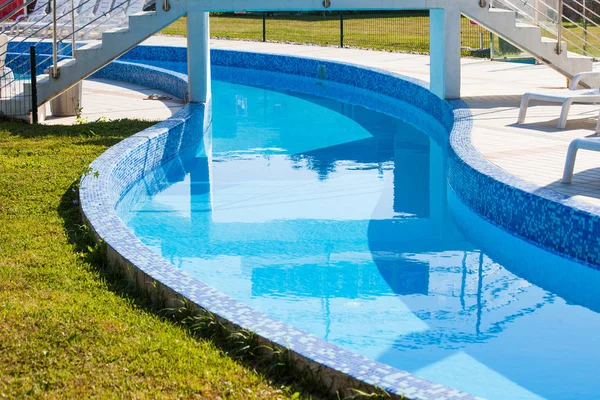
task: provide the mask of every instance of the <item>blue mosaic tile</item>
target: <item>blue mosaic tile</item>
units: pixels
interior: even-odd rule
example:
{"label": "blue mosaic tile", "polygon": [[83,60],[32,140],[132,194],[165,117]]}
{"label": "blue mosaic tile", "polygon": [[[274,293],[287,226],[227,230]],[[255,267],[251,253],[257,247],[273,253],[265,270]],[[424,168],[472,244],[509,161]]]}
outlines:
{"label": "blue mosaic tile", "polygon": [[562,256],[598,269],[600,262],[600,207],[596,207],[512,176],[494,165],[483,157],[473,146],[470,140],[472,121],[469,109],[462,101],[453,101],[455,116],[455,125],[450,135],[450,142],[448,178],[449,184],[465,204],[481,216],[522,239]]}
{"label": "blue mosaic tile", "polygon": [[[233,82],[293,90],[341,100],[397,116],[417,125],[429,124],[426,128],[438,143],[449,146],[449,180],[452,187],[467,205],[489,220],[525,239],[556,252],[590,264],[598,264],[598,210],[509,176],[480,156],[470,143],[471,120],[469,112],[461,102],[446,103],[430,93],[423,82],[376,70],[339,63],[294,57],[218,50],[212,50],[213,76]],[[474,399],[471,395],[428,381],[348,351],[261,314],[180,271],[142,244],[117,216],[115,209],[119,202],[130,203],[145,193],[128,193],[134,182],[145,177],[146,173],[200,140],[208,140],[204,134],[210,127],[210,104],[189,104],[170,119],[139,133],[109,149],[90,165],[100,175],[83,177],[80,192],[80,203],[85,216],[97,234],[106,241],[108,246],[149,277],[160,282],[191,301],[231,322],[327,367],[397,394],[416,399]],[[186,49],[138,46],[99,72],[94,76],[144,84],[183,97],[187,90],[185,75],[143,65],[143,60],[162,60],[185,61]],[[165,185],[164,177],[157,176],[147,182],[148,188]],[[412,112],[396,115],[400,112],[399,101],[409,104]],[[318,77],[325,66],[326,80]]]}

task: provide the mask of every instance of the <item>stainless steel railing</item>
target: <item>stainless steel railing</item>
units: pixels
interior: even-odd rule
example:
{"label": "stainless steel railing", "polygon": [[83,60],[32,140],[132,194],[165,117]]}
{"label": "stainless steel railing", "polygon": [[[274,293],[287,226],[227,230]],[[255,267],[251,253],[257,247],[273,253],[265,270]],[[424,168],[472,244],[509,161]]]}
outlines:
{"label": "stainless steel railing", "polygon": [[569,51],[594,57],[600,57],[600,0],[494,0],[490,3],[491,7],[508,9],[515,12],[520,22],[540,26],[543,36],[557,39],[556,53],[560,54],[563,50],[562,42],[566,43]]}

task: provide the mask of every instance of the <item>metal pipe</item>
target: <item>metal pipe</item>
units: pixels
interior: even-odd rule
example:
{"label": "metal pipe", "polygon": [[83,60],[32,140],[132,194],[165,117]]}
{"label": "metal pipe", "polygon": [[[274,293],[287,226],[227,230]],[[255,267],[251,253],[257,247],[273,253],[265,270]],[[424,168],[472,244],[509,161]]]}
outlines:
{"label": "metal pipe", "polygon": [[57,33],[57,29],[56,6],[56,0],[52,0],[52,19],[53,29],[52,38],[53,42],[52,45],[53,67],[52,74],[53,78],[58,78],[58,67],[57,44],[57,39],[58,41]]}
{"label": "metal pipe", "polygon": [[265,42],[266,42],[266,12],[263,12],[262,17],[262,41]]}
{"label": "metal pipe", "polygon": [[76,36],[75,29],[74,0],[71,0],[71,28],[72,36],[71,40],[72,48],[72,57],[75,58],[76,56]]}
{"label": "metal pipe", "polygon": [[[9,19],[31,4],[35,2],[37,0],[29,0],[23,3],[23,4],[4,16],[0,18],[0,23],[1,23]],[[0,5],[0,10],[4,9],[7,6],[12,3],[13,0],[8,0],[8,1]]]}
{"label": "metal pipe", "polygon": [[36,61],[36,49],[35,45],[30,46],[30,71],[31,93],[31,103],[32,123],[37,125],[38,121],[38,113],[37,96],[37,92]]}
{"label": "metal pipe", "polygon": [[340,13],[340,48],[344,48],[344,15],[342,10]]}
{"label": "metal pipe", "polygon": [[[561,54],[562,52],[562,31],[563,9],[563,0],[558,0],[557,13],[557,37],[556,54]],[[52,0],[55,1],[57,0]]]}
{"label": "metal pipe", "polygon": [[587,10],[586,0],[583,0],[583,45],[584,55],[587,55],[587,25],[586,8]]}

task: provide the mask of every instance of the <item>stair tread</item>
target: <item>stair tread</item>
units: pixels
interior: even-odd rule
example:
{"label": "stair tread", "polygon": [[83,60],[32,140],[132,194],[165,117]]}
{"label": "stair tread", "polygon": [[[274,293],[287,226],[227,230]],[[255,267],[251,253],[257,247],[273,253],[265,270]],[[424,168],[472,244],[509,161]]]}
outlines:
{"label": "stair tread", "polygon": [[76,51],[84,51],[89,50],[98,49],[102,48],[102,42],[100,41],[96,42],[89,43],[83,46],[76,49]]}
{"label": "stair tread", "polygon": [[550,38],[546,37],[542,37],[541,40],[542,43],[551,43],[556,44],[558,42],[557,39]]}
{"label": "stair tread", "polygon": [[517,22],[516,25],[517,28],[531,28],[540,29],[540,27],[535,25],[530,24],[521,22]]}
{"label": "stair tread", "polygon": [[76,60],[71,58],[72,59],[64,59],[58,62],[58,67],[66,67],[77,64],[76,63]]}
{"label": "stair tread", "polygon": [[154,11],[140,11],[142,12],[135,13],[130,15],[129,18],[140,18],[140,17],[156,15],[156,12]]}
{"label": "stair tread", "polygon": [[116,28],[108,30],[103,32],[103,35],[108,34],[113,34],[124,33],[129,31],[129,28],[127,27],[119,27],[121,28]]}
{"label": "stair tread", "polygon": [[498,13],[511,14],[515,14],[515,11],[498,8],[490,8],[487,10],[491,13]]}
{"label": "stair tread", "polygon": [[577,58],[592,59],[592,57],[568,51],[567,53],[567,57],[570,58]]}

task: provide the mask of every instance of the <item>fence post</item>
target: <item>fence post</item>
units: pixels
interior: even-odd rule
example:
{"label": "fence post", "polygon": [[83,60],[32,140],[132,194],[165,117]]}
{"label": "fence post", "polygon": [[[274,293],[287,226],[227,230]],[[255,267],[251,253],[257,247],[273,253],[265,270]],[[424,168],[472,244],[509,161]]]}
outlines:
{"label": "fence post", "polygon": [[30,66],[31,74],[30,72],[31,92],[31,101],[32,123],[37,125],[38,121],[38,116],[37,93],[37,87],[36,64],[36,46],[30,46]]}
{"label": "fence post", "polygon": [[266,12],[263,12],[262,19],[262,41],[265,42],[266,42]]}
{"label": "fence post", "polygon": [[340,11],[340,48],[344,48],[344,18],[343,11]]}

